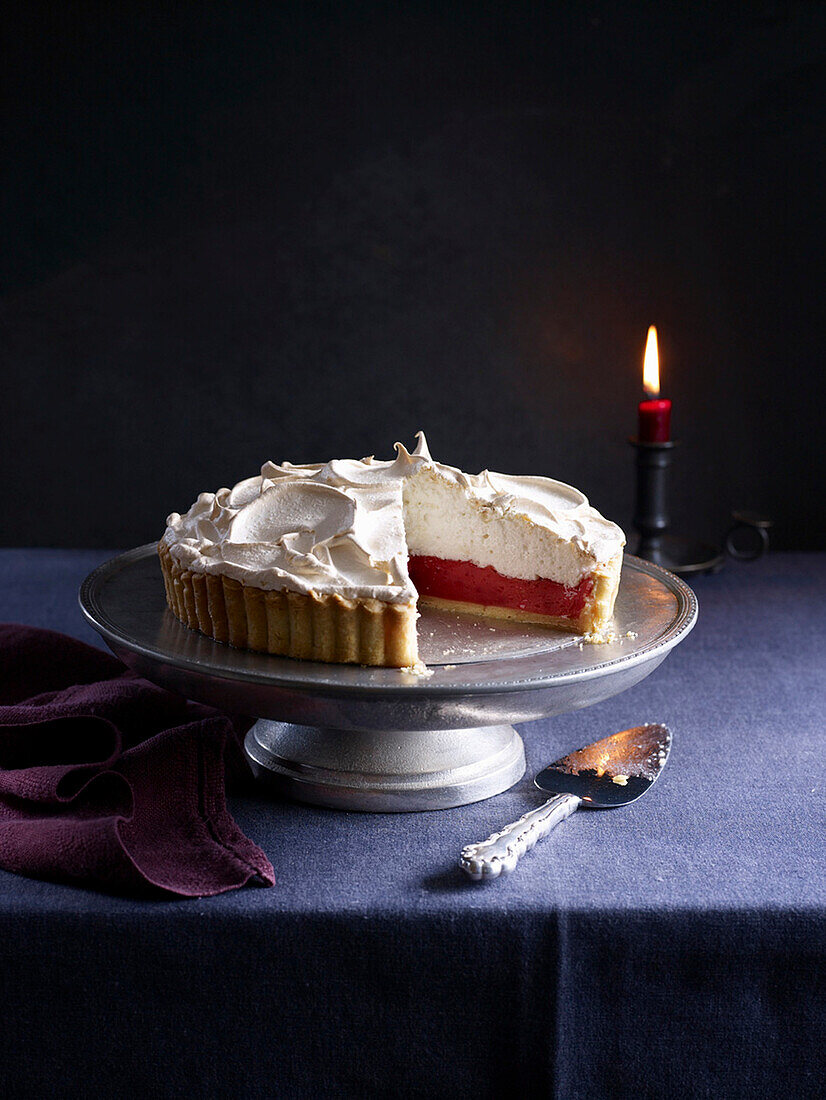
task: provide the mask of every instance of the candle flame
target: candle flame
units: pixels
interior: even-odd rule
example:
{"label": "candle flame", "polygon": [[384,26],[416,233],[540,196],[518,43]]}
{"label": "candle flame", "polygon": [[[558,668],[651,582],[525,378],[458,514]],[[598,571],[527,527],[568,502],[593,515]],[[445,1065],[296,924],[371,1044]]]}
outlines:
{"label": "candle flame", "polygon": [[652,397],[658,396],[660,391],[659,374],[659,362],[656,326],[649,326],[644,358],[643,381],[643,387],[647,394]]}

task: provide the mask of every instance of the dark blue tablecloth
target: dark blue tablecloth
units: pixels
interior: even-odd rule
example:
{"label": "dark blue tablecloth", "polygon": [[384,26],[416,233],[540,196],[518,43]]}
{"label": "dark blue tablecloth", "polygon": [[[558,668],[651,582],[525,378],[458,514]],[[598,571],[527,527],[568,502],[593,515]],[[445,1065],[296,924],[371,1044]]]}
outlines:
{"label": "dark blue tablecloth", "polygon": [[[277,884],[202,901],[156,902],[122,900],[0,873],[0,1096],[441,1096],[679,1097],[823,1096],[826,1026],[826,555],[786,555],[736,566],[696,582],[701,617],[692,635],[642,685],[590,709],[523,727],[529,773],[512,791],[484,803],[441,812],[373,816],[301,807],[264,797],[234,800],[235,817],[275,865]],[[456,869],[459,849],[538,804],[530,777],[565,751],[643,720],[665,720],[675,731],[674,751],[659,783],[644,800],[622,811],[574,815],[503,880],[474,886]],[[76,607],[76,587],[103,552],[0,550],[0,618],[51,627],[97,643]]]}

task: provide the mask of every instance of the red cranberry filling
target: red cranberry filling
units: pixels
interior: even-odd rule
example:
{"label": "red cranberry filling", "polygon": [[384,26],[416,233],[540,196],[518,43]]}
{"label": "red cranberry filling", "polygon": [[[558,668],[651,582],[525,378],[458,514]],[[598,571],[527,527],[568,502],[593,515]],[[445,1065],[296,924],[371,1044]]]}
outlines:
{"label": "red cranberry filling", "polygon": [[439,559],[431,556],[413,555],[409,560],[410,576],[420,595],[437,597],[453,601],[511,608],[531,613],[577,619],[593,589],[593,577],[587,576],[574,587],[567,587],[558,582],[542,578],[528,580],[504,576],[490,566],[481,567],[470,562]]}

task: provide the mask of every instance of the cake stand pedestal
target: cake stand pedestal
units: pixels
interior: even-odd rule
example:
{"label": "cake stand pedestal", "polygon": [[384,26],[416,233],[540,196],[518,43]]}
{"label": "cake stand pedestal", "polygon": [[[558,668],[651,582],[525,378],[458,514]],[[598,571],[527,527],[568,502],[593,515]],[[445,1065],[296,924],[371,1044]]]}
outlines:
{"label": "cake stand pedestal", "polygon": [[232,713],[259,716],[246,736],[245,747],[253,772],[269,786],[298,800],[334,808],[369,811],[433,810],[482,800],[510,788],[525,772],[524,745],[513,725],[592,705],[629,688],[651,673],[693,626],[697,616],[697,598],[683,581],[651,563],[626,555],[613,625],[613,641],[585,645],[578,636],[539,627],[425,609],[418,625],[421,655],[430,670],[427,676],[399,670],[293,660],[233,649],[185,627],[168,610],[154,542],[123,554],[98,567],[84,582],[78,595],[84,615],[120,659],[144,677],[168,689]]}
{"label": "cake stand pedestal", "polygon": [[350,731],[302,726],[259,719],[246,735],[245,748],[255,775],[284,794],[300,800],[334,808],[384,811],[444,808],[481,800],[510,788],[525,772],[524,742],[510,724],[464,729],[388,731],[377,737],[377,731]]}

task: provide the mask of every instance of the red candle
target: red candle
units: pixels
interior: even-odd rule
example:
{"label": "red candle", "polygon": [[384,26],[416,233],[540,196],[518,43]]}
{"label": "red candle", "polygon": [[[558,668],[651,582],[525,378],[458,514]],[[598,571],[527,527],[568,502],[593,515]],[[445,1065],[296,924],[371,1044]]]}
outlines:
{"label": "red candle", "polygon": [[670,441],[671,400],[659,398],[659,366],[656,327],[650,326],[646,345],[643,375],[643,385],[648,398],[639,403],[638,438],[640,442],[651,443],[662,443]]}

